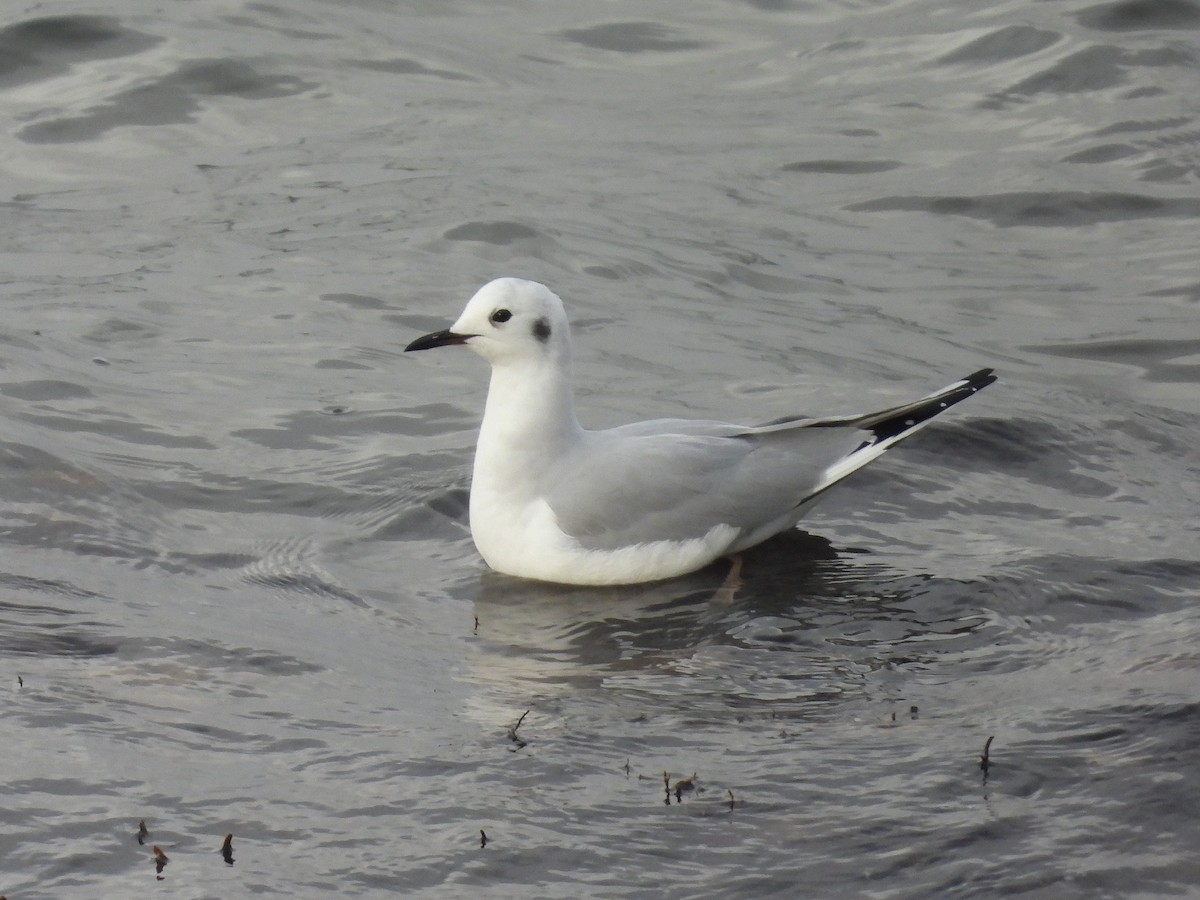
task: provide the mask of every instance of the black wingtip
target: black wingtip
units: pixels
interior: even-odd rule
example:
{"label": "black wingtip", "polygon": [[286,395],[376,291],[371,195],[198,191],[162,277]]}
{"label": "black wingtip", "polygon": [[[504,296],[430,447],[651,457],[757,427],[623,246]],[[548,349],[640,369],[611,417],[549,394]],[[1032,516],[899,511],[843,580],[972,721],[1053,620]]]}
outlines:
{"label": "black wingtip", "polygon": [[962,380],[966,386],[972,387],[976,390],[991,384],[999,379],[993,368],[988,367],[979,370],[967,376]]}
{"label": "black wingtip", "polygon": [[869,444],[897,440],[916,430],[923,424],[952,406],[973,395],[983,388],[995,382],[999,378],[991,367],[981,369],[973,373],[920,401],[867,417],[861,424],[872,431],[875,437]]}

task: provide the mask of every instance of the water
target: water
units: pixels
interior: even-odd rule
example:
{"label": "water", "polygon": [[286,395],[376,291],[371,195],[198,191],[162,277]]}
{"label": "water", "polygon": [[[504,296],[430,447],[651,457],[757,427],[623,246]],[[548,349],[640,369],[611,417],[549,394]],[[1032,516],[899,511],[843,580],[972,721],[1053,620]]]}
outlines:
{"label": "water", "polygon": [[[603,897],[1148,897],[1198,894],[1200,566],[1196,554],[1200,352],[1196,236],[1200,210],[1199,5],[1189,0],[983,4],[378,2],[143,6],[103,2],[10,14],[1,31],[3,322],[0,332],[0,684],[5,696],[0,891],[8,897],[448,896]],[[483,572],[464,524],[470,454],[485,387],[484,365],[466,352],[403,358],[409,339],[450,322],[477,285],[500,273],[543,279],[564,296],[575,323],[581,414],[595,427],[650,416],[699,415],[748,421],[887,405],[992,364],[1004,379],[831,495],[799,531],[748,556],[743,589],[728,597],[718,568],[665,584],[595,591],[530,585]],[[233,832],[233,865],[218,851]],[[151,845],[170,858],[156,874]]]}

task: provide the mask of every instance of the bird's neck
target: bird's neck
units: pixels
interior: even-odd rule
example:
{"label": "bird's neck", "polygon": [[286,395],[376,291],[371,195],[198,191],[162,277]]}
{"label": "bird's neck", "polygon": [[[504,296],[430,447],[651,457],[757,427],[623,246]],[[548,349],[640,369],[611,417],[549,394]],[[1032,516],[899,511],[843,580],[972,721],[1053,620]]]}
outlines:
{"label": "bird's neck", "polygon": [[509,361],[493,367],[478,444],[476,465],[486,458],[491,466],[502,468],[530,464],[562,452],[581,437],[582,431],[575,414],[570,362],[539,359],[533,360]]}

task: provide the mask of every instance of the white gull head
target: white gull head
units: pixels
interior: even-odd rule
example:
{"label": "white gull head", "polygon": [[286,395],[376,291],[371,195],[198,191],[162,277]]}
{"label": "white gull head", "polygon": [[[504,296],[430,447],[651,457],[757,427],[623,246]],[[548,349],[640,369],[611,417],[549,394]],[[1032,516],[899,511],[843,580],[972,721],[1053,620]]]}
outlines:
{"label": "white gull head", "polygon": [[570,365],[570,333],[569,324],[561,299],[541,283],[514,278],[500,278],[487,283],[474,294],[455,323],[448,329],[414,341],[405,349],[416,350],[451,344],[465,344],[495,366],[509,363],[548,362],[561,366]]}

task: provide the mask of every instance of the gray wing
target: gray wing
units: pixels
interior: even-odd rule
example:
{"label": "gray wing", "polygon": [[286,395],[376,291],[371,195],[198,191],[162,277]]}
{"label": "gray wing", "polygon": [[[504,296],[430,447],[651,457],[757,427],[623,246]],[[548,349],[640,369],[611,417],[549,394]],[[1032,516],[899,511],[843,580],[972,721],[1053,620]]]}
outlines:
{"label": "gray wing", "polygon": [[562,529],[590,549],[610,549],[653,540],[682,540],[701,537],[718,524],[732,525],[746,533],[786,515],[818,490],[828,466],[846,455],[863,440],[857,428],[810,428],[805,425],[762,432],[719,423],[686,421],[658,421],[589,433],[579,448],[557,463],[546,498]]}
{"label": "gray wing", "polygon": [[588,433],[579,447],[556,464],[546,498],[564,531],[590,549],[609,549],[652,540],[680,540],[701,537],[718,523],[737,527],[744,537],[762,527],[788,519],[799,507],[921,428],[939,414],[997,380],[991,369],[983,369],[914,402],[865,415],[780,420],[753,428],[704,421],[659,420]]}

